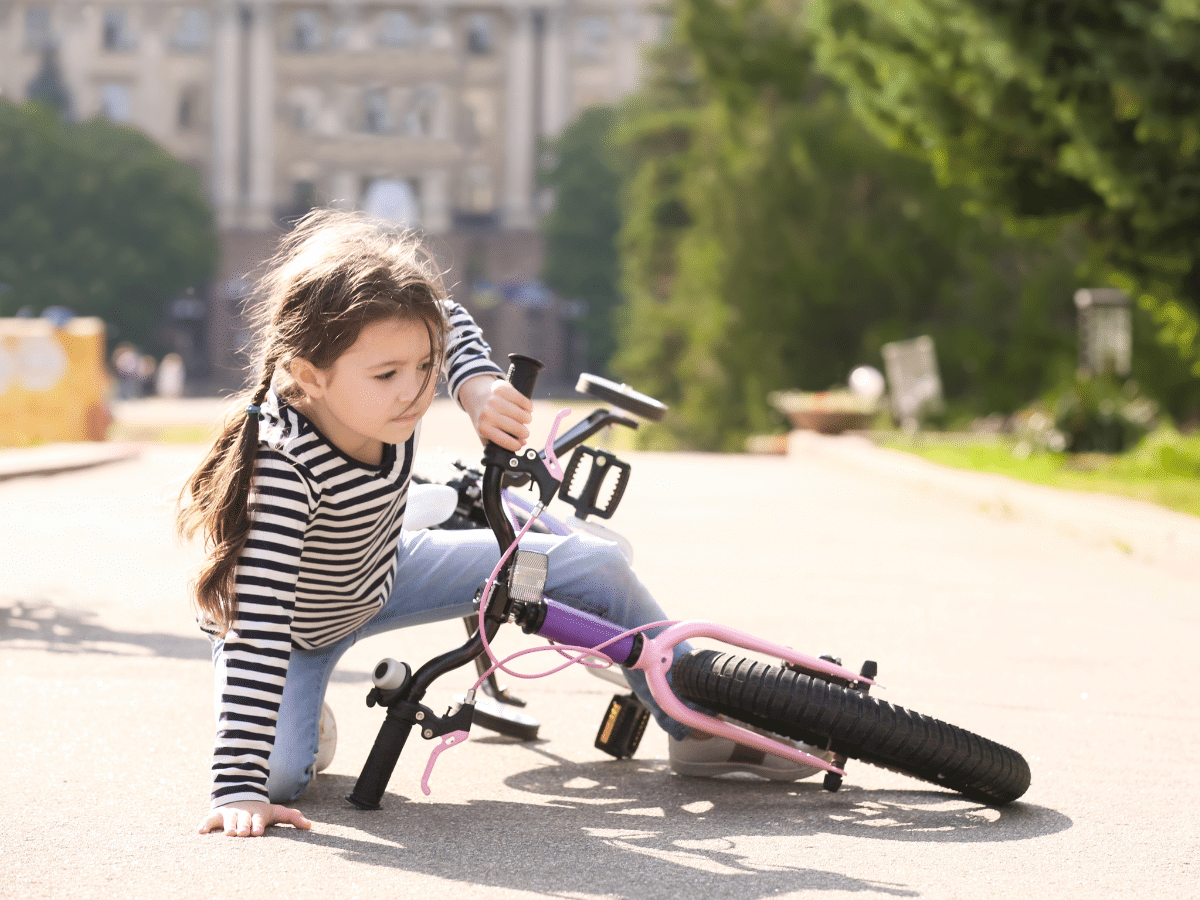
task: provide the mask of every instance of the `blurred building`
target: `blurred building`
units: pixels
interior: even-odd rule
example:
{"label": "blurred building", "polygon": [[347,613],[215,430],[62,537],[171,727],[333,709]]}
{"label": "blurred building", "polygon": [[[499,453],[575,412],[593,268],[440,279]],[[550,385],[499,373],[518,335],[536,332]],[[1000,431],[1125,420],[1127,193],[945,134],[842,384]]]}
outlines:
{"label": "blurred building", "polygon": [[644,50],[662,34],[662,16],[650,0],[341,0],[313,2],[282,0],[132,0],[112,2],[0,0],[0,95],[20,102],[54,51],[76,120],[99,115],[136,126],[194,168],[209,192],[222,232],[223,257],[219,279],[205,295],[174,304],[186,334],[202,333],[217,375],[239,369],[240,306],[253,271],[272,251],[284,222],[315,205],[362,208],[421,228],[458,285],[519,281],[537,275],[542,258],[536,226],[549,201],[535,184],[539,141],[556,136],[584,107],[613,101],[635,89],[641,79]]}

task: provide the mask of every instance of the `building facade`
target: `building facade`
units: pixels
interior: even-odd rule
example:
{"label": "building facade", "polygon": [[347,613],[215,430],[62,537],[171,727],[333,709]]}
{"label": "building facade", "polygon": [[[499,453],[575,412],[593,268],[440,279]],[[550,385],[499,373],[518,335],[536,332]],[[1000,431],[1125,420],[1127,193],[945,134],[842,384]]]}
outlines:
{"label": "building facade", "polygon": [[118,2],[0,0],[0,97],[22,102],[48,51],[55,52],[76,120],[100,115],[138,128],[195,169],[210,196],[223,238],[222,271],[208,301],[206,328],[217,368],[232,364],[247,277],[270,253],[285,221],[311,207],[330,205],[364,210],[421,228],[453,277],[501,280],[536,275],[541,255],[535,227],[548,202],[535,183],[540,141],[555,137],[584,107],[616,100],[637,88],[645,51],[662,34],[663,18],[647,0],[392,0],[129,0]]}

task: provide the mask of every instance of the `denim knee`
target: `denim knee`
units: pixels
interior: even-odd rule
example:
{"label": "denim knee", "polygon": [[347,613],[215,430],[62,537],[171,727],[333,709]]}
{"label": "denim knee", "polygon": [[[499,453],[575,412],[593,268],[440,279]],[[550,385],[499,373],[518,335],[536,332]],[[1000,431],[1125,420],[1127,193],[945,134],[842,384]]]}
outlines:
{"label": "denim knee", "polygon": [[297,800],[303,793],[311,781],[315,762],[315,752],[309,759],[305,766],[302,759],[277,759],[278,754],[272,753],[267,784],[268,797],[271,803],[287,804]]}

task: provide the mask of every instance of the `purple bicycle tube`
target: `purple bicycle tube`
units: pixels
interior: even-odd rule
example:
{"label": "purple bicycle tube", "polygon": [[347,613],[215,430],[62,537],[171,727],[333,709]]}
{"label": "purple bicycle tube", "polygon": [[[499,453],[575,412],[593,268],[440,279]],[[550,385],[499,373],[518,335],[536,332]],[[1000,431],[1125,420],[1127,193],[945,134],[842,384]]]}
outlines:
{"label": "purple bicycle tube", "polygon": [[[589,647],[597,647],[623,633],[626,629],[594,615],[573,608],[557,601],[546,598],[546,616],[537,632],[540,636],[557,643]],[[626,664],[634,649],[636,635],[630,635],[597,651],[597,655],[606,657],[618,664]]]}

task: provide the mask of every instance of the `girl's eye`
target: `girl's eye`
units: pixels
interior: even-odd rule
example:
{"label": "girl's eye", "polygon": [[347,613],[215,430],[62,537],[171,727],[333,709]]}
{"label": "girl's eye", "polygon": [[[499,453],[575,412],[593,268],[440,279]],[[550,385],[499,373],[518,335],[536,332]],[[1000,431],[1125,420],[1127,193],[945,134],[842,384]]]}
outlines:
{"label": "girl's eye", "polygon": [[385,381],[390,380],[395,374],[395,370],[382,373],[378,374],[374,376],[376,380]]}
{"label": "girl's eye", "polygon": [[428,362],[421,363],[418,367],[418,371],[423,372],[421,373],[428,372],[432,367],[432,362],[426,361]]}

